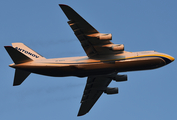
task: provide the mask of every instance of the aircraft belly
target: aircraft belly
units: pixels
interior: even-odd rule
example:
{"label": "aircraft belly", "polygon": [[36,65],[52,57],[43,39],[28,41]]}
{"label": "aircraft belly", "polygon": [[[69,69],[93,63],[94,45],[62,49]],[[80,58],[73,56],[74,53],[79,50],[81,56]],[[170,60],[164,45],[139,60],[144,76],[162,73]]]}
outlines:
{"label": "aircraft belly", "polygon": [[125,60],[120,61],[116,61],[116,70],[119,72],[133,71],[138,70],[146,70],[151,69],[158,68],[164,65],[165,65],[165,61],[162,58],[158,57],[147,57],[145,58],[137,58]]}
{"label": "aircraft belly", "polygon": [[15,68],[16,68],[27,71],[38,74],[44,75],[57,77],[72,76],[84,77],[92,75],[98,75],[111,73],[113,70],[108,67],[110,66],[106,65],[103,68],[103,64],[72,64],[66,66],[62,65],[57,65],[55,66],[51,64],[45,65],[46,64],[42,65],[22,65],[24,64],[20,65],[21,64],[13,66]]}

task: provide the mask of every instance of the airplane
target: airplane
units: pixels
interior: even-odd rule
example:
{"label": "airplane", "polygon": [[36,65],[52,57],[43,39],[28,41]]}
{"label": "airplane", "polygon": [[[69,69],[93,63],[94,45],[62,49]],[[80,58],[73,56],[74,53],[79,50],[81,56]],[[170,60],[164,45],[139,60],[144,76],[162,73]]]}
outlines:
{"label": "airplane", "polygon": [[175,60],[172,56],[154,51],[129,52],[124,50],[124,44],[114,44],[111,42],[112,38],[111,34],[100,33],[68,5],[60,4],[59,5],[69,20],[68,23],[69,25],[80,42],[87,56],[61,58],[47,59],[22,43],[12,43],[12,46],[4,46],[6,50],[12,59],[14,63],[9,65],[10,67],[15,68],[15,74],[14,79],[13,86],[17,86],[21,84],[30,74],[30,73],[34,73],[42,75],[60,77],[72,76],[81,77],[87,77],[87,81],[86,84],[81,101],[81,105],[78,113],[78,117],[84,115],[90,111],[90,110],[102,94],[102,93],[111,94],[118,94],[118,87],[112,88],[108,87],[108,86],[112,80],[118,82],[127,81],[127,75],[119,75],[118,73],[122,72],[144,70],[148,70],[158,68],[166,65],[170,63]]}

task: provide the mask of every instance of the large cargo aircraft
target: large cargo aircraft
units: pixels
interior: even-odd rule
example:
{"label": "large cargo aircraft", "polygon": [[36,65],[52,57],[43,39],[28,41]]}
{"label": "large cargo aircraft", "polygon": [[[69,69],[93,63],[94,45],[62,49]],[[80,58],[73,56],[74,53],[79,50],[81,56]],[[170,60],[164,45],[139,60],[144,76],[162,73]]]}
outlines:
{"label": "large cargo aircraft", "polygon": [[60,4],[59,5],[69,20],[68,23],[74,32],[74,33],[79,40],[87,56],[77,57],[59,58],[51,59],[47,59],[31,49],[22,43],[12,43],[12,46],[5,46],[5,48],[9,54],[12,59],[14,63],[9,65],[10,67],[15,68],[14,86],[20,85],[28,76],[30,73],[34,73],[43,75],[59,77],[70,76],[83,77],[87,77],[87,81],[81,102],[81,106],[77,116],[81,116],[89,112],[92,107],[103,93],[112,94],[118,94],[118,88],[113,88],[107,87],[113,79],[115,82],[127,81],[127,75],[118,75],[119,72],[135,71],[140,70],[146,70],[158,68],[170,63],[175,60],[172,56],[154,51],[128,52],[124,50],[124,44],[114,44],[109,40],[112,40],[112,34],[104,34],[99,32],[70,7],[66,5]]}

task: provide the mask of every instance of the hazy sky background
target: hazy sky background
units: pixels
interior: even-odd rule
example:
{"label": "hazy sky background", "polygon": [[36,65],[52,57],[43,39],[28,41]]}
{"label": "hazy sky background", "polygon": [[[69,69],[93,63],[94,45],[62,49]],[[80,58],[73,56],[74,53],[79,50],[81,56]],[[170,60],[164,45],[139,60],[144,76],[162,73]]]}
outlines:
{"label": "hazy sky background", "polygon": [[80,103],[87,78],[67,77],[50,77],[32,74],[26,79],[22,85],[13,88],[14,69],[7,66],[13,62],[5,50],[3,46],[11,45],[12,42],[22,42],[42,55],[47,58],[52,58],[82,56],[86,55],[75,35],[67,23],[67,19],[63,12],[57,4],[66,4],[70,6],[74,9],[93,26],[101,33],[112,33],[113,37],[112,43],[125,44],[125,50],[134,52],[139,51],[155,50],[161,52],[169,54],[177,59],[177,0],[100,0],[88,0],[86,1],[76,0],[0,0],[0,7],[0,61],[1,65],[0,72],[1,77],[0,82],[0,120],[61,120],[65,119],[72,120],[78,119],[83,120],[99,119],[100,120],[160,120],[177,120],[177,61],[158,69],[146,71],[141,71],[122,73],[128,75],[128,81],[120,83],[112,82],[110,86],[119,88],[119,94],[113,95],[109,95],[103,94],[89,113],[81,117],[76,117],[80,107]]}

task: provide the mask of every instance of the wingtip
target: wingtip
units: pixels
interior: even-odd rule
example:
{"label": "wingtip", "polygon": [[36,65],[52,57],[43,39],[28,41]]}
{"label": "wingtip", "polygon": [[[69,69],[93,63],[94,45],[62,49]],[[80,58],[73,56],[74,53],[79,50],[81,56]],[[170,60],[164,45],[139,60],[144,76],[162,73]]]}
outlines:
{"label": "wingtip", "polygon": [[79,116],[77,117],[82,116],[88,113],[89,112],[79,110],[79,111],[77,116]]}
{"label": "wingtip", "polygon": [[79,117],[84,115],[86,114],[81,114],[79,112],[77,116]]}
{"label": "wingtip", "polygon": [[59,4],[59,6],[67,6],[69,5],[63,4]]}

